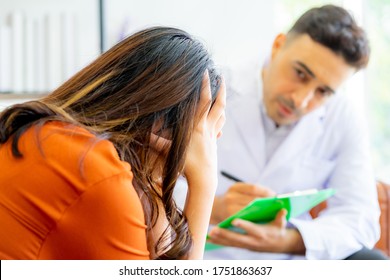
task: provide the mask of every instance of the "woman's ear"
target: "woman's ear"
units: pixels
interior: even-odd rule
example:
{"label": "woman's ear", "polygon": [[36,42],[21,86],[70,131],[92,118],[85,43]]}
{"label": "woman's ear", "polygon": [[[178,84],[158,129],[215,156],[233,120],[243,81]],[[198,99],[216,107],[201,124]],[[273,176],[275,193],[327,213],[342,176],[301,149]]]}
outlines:
{"label": "woman's ear", "polygon": [[159,153],[161,153],[165,155],[167,154],[172,144],[172,141],[161,136],[153,133],[151,133],[150,138],[150,147]]}
{"label": "woman's ear", "polygon": [[279,34],[278,34],[274,40],[273,45],[272,43],[271,60],[275,59],[274,58],[280,50],[284,45],[286,41],[286,34],[281,33]]}

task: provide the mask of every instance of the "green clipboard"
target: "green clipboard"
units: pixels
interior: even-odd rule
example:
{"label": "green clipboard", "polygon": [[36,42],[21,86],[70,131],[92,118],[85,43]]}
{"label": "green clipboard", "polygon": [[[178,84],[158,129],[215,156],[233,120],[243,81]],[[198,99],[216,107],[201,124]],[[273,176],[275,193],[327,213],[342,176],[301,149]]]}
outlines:
{"label": "green clipboard", "polygon": [[[287,210],[287,214],[286,219],[289,220],[291,218],[296,217],[308,211],[315,206],[324,201],[335,193],[334,189],[328,188],[330,189],[319,190],[313,189],[283,194],[274,197],[260,198],[254,200],[245,207],[217,225],[219,227],[234,230],[238,229],[231,225],[231,223],[234,219],[238,218],[256,223],[266,223],[275,219],[277,213],[283,208]],[[224,246],[208,243],[206,243],[205,250],[211,250],[223,247]]]}

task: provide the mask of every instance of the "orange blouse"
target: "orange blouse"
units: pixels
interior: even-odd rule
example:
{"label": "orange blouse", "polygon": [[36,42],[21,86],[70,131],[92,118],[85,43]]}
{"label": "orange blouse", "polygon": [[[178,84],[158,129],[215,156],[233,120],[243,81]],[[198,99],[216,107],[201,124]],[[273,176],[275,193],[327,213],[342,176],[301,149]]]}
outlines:
{"label": "orange blouse", "polygon": [[20,139],[19,146],[23,158],[12,157],[10,141],[0,146],[0,259],[149,259],[149,253],[147,249],[146,232],[143,209],[139,198],[132,184],[133,175],[128,163],[121,161],[112,143],[106,140],[100,140],[84,129],[59,122],[48,122],[39,130],[34,127],[27,130]]}

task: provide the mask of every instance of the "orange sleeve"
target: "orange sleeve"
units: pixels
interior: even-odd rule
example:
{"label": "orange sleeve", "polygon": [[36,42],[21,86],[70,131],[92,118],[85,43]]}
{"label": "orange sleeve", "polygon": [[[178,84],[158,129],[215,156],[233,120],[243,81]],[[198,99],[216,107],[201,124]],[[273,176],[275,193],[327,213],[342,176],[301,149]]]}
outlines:
{"label": "orange sleeve", "polygon": [[46,239],[39,255],[40,259],[54,258],[55,259],[149,259],[142,208],[138,196],[132,187],[131,180],[127,174],[119,174],[96,184],[83,193],[66,211],[57,223],[56,228],[52,230]]}
{"label": "orange sleeve", "polygon": [[[79,190],[83,189],[72,203],[65,208],[55,226],[48,234],[38,255],[39,259],[149,259],[149,253],[147,249],[146,230],[142,205],[132,183],[133,176],[129,164],[120,160],[112,143],[106,140],[102,140],[92,145],[84,157],[77,153],[72,165],[67,166],[62,162],[51,160],[51,167],[57,167],[60,173],[65,173],[68,179],[74,182],[73,185]],[[75,147],[79,142],[77,150],[82,151],[85,147],[83,134],[78,135],[72,134],[69,147],[74,153]],[[78,158],[83,158],[82,171],[79,176],[71,177],[78,173],[66,174],[73,168],[80,169]],[[56,158],[66,158],[67,149],[63,147],[61,152],[55,149]],[[52,148],[58,140],[52,135],[45,143]],[[46,155],[50,157],[51,150],[46,148]],[[61,140],[68,142],[65,138]],[[61,157],[60,153],[65,153]]]}
{"label": "orange sleeve", "polygon": [[133,175],[129,163],[121,161],[113,144],[107,140],[100,140],[84,129],[57,122],[52,122],[44,125],[41,130],[31,128],[22,135],[19,145],[24,158],[11,157],[11,141],[0,146],[0,167],[7,172],[0,172],[0,257],[6,259],[149,259],[149,253],[147,249],[146,228],[141,202],[132,183]]}

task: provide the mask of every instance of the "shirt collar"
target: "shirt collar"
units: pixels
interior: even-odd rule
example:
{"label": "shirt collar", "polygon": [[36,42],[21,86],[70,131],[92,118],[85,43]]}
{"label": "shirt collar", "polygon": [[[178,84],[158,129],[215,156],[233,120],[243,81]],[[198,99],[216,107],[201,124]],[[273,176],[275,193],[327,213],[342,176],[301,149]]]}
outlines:
{"label": "shirt collar", "polygon": [[264,129],[267,134],[273,133],[277,131],[281,133],[287,133],[291,131],[295,126],[298,121],[291,124],[279,126],[277,126],[275,122],[268,116],[266,108],[264,102],[261,102],[260,109],[262,122],[263,122]]}

